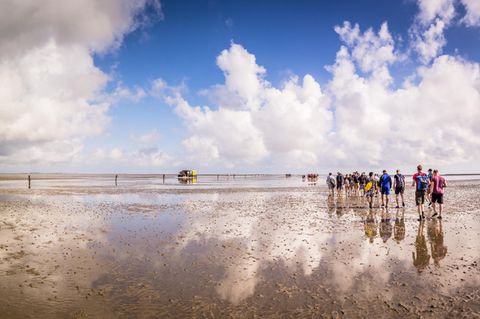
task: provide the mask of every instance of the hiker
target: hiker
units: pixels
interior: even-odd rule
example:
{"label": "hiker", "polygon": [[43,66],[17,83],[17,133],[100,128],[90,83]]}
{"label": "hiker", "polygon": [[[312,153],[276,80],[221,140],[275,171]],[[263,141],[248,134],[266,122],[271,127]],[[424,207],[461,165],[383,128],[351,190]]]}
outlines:
{"label": "hiker", "polygon": [[422,172],[422,165],[417,165],[417,173],[413,174],[413,179],[412,186],[415,186],[415,200],[419,216],[418,221],[425,219],[424,210],[425,195],[429,185],[428,175]]}
{"label": "hiker", "polygon": [[378,175],[378,174],[375,173],[374,178],[375,183],[376,185],[375,192],[375,196],[378,196],[380,187],[381,187],[380,183],[380,179]]}
{"label": "hiker", "polygon": [[365,173],[366,172],[362,172],[360,176],[359,177],[359,186],[361,193],[362,196],[366,195],[365,194],[365,186],[367,177]]}
{"label": "hiker", "polygon": [[[442,218],[443,198],[444,193],[444,189],[447,185],[446,180],[441,176],[440,176],[439,172],[436,168],[433,172],[433,175],[431,179],[430,191],[431,195],[431,200],[433,204],[433,207],[434,213],[432,216],[432,218],[437,216],[438,214],[438,218],[441,219]],[[437,202],[439,207],[438,213],[437,213],[436,206]]]}
{"label": "hiker", "polygon": [[397,169],[395,174],[394,177],[394,187],[396,199],[396,208],[400,208],[399,201],[399,197],[401,197],[402,203],[402,207],[405,207],[404,197],[405,183],[405,179],[404,175],[401,174],[399,169]]}
{"label": "hiker", "polygon": [[331,171],[327,177],[326,181],[329,191],[329,196],[334,196],[334,192],[336,184],[336,181],[335,176],[334,178],[332,174]]}
{"label": "hiker", "polygon": [[383,173],[379,180],[379,184],[381,189],[381,193],[382,207],[387,207],[388,209],[389,197],[392,186],[392,180],[390,176],[385,169],[384,171],[383,169]]}
{"label": "hiker", "polygon": [[351,183],[351,179],[349,174],[346,174],[344,179],[345,189],[346,196],[349,196],[350,194]]}
{"label": "hiker", "polygon": [[430,169],[428,169],[428,175],[427,173],[429,183],[427,191],[426,198],[428,202],[428,207],[431,207],[432,205],[431,191],[430,188],[431,180],[433,176],[433,171],[430,167]]}
{"label": "hiker", "polygon": [[373,199],[377,186],[377,184],[374,178],[374,173],[370,171],[369,176],[366,180],[366,183],[364,188],[365,194],[366,197],[369,204],[369,208],[373,208]]}
{"label": "hiker", "polygon": [[359,190],[359,174],[358,172],[354,172],[352,176],[353,184],[353,190],[354,196],[358,196]]}
{"label": "hiker", "polygon": [[340,195],[343,188],[344,180],[344,176],[339,172],[337,172],[336,180],[337,184],[337,195]]}

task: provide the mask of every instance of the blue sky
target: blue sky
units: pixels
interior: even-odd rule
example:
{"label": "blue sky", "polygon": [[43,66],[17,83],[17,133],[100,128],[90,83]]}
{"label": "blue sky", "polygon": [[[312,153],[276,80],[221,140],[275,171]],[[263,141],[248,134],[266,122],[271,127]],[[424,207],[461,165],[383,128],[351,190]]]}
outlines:
{"label": "blue sky", "polygon": [[[110,21],[110,27],[99,31],[69,32],[67,10],[57,10],[49,6],[29,8],[19,4],[18,12],[34,10],[50,18],[32,22],[47,33],[43,39],[33,27],[22,25],[18,33],[6,31],[0,39],[13,53],[2,58],[8,62],[24,61],[35,48],[44,45],[51,50],[71,50],[73,44],[85,49],[81,54],[92,59],[92,64],[79,71],[78,78],[98,85],[88,89],[84,99],[93,109],[100,102],[108,106],[96,115],[85,112],[98,127],[73,121],[81,127],[60,137],[51,136],[31,139],[9,137],[20,124],[11,127],[3,142],[5,157],[0,159],[8,171],[29,170],[157,172],[195,166],[206,172],[223,171],[301,171],[324,167],[331,168],[380,167],[405,163],[406,167],[418,161],[424,161],[450,169],[460,167],[470,171],[475,170],[479,147],[467,137],[479,133],[474,127],[464,132],[433,130],[435,139],[423,146],[408,136],[409,125],[396,123],[402,118],[402,123],[411,122],[408,118],[387,109],[401,98],[417,105],[433,124],[448,119],[449,114],[436,118],[436,104],[434,91],[450,87],[449,83],[430,84],[438,73],[458,71],[461,78],[475,77],[459,89],[477,99],[478,91],[476,68],[480,59],[480,23],[476,20],[480,14],[470,0],[336,1],[140,1],[138,5],[98,6],[98,1],[91,0],[93,10],[80,17],[72,16],[73,24],[98,25],[97,14]],[[283,92],[287,100],[290,93],[284,86],[290,79],[299,86],[294,106],[277,107],[271,95]],[[375,146],[362,145],[353,137],[375,125],[375,121],[389,121],[379,132],[371,132]],[[243,68],[242,63],[254,70],[248,88],[242,87]],[[25,104],[15,120],[24,125],[25,114],[40,107]],[[23,162],[17,159],[32,146],[39,157]],[[68,126],[71,117],[56,115],[52,125]],[[318,93],[301,81],[308,74],[319,87]],[[453,152],[452,160],[447,160],[443,150],[438,150],[443,141]],[[356,68],[349,78],[341,71],[350,63]],[[166,87],[155,93],[152,84],[160,79]],[[55,160],[39,160],[59,151],[64,153]],[[416,152],[418,160],[410,154],[394,163],[403,151]],[[216,129],[212,118],[226,121],[225,127]],[[478,117],[479,110],[466,105],[464,111]],[[284,127],[267,121],[268,117],[287,122]],[[208,106],[209,110],[194,114],[195,105]],[[341,60],[338,55],[343,45],[349,57]],[[86,89],[74,83],[68,87],[81,93]],[[217,59],[223,51],[226,63],[221,67]],[[318,102],[305,102],[305,95],[317,97]],[[466,103],[454,98],[444,104],[455,107],[452,103]],[[235,151],[228,141],[239,149],[246,148],[245,155]],[[246,124],[230,132],[229,127],[241,122]],[[137,156],[146,156],[140,165],[134,163]],[[319,121],[309,122],[308,116],[320,116]],[[324,159],[325,150],[332,150],[333,156]],[[82,106],[69,106],[76,112],[82,112]],[[469,148],[459,150],[455,145],[466,144]],[[299,116],[295,122],[287,124],[293,115]],[[189,105],[182,110],[178,103],[182,101]],[[198,150],[192,150],[192,144],[204,146]],[[342,94],[354,87],[349,97]],[[385,31],[382,39],[381,28],[386,21]],[[384,98],[383,104],[369,106]],[[116,97],[121,88],[127,93]],[[51,114],[47,107],[41,115]],[[82,133],[81,125],[90,127]],[[298,133],[298,140],[288,140]],[[19,39],[31,40],[27,45]],[[147,17],[149,22],[139,26]]]}
{"label": "blue sky", "polygon": [[289,71],[298,74],[310,73],[323,82],[328,81],[329,76],[324,69],[324,65],[331,64],[339,47],[339,38],[332,28],[346,21],[358,22],[363,28],[380,26],[382,22],[388,21],[390,29],[399,36],[405,37],[417,9],[415,3],[375,1],[336,1],[334,5],[325,1],[271,1],[162,1],[164,19],[151,26],[128,35],[120,49],[112,54],[95,56],[97,65],[108,72],[115,63],[121,80],[128,85],[146,84],[160,75],[171,82],[178,83],[185,80],[192,91],[197,91],[216,83],[222,82],[223,76],[215,64],[215,57],[233,41],[241,44],[250,51],[254,52],[260,64],[268,69],[268,77],[272,83],[279,83]]}

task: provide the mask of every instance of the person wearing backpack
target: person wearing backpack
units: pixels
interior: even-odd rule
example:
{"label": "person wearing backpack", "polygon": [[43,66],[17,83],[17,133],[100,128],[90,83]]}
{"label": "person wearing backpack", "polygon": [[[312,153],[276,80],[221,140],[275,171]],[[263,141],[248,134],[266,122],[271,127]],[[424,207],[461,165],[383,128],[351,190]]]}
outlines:
{"label": "person wearing backpack", "polygon": [[374,173],[370,171],[368,179],[367,177],[365,181],[366,183],[364,188],[365,196],[367,197],[368,205],[369,203],[369,208],[373,208],[373,199],[377,186],[377,184],[375,180],[374,179]]}
{"label": "person wearing backpack", "polygon": [[359,188],[361,192],[361,195],[365,195],[365,186],[367,178],[367,177],[365,173],[366,172],[362,172],[360,176],[359,177]]}
{"label": "person wearing backpack", "polygon": [[382,207],[387,207],[388,209],[389,197],[392,186],[392,180],[390,176],[385,169],[384,171],[383,169],[383,173],[379,180],[379,185],[381,189],[381,193]]}
{"label": "person wearing backpack", "polygon": [[[440,175],[437,169],[433,170],[433,175],[431,179],[430,191],[432,199],[434,213],[431,217],[436,217],[438,214],[438,218],[441,219],[442,217],[443,199],[444,189],[447,185],[446,180],[441,176]],[[439,206],[439,210],[437,214],[436,207],[437,202]]]}
{"label": "person wearing backpack", "polygon": [[429,186],[429,180],[428,175],[422,172],[422,165],[417,165],[417,173],[413,174],[413,179],[412,186],[415,186],[415,200],[419,216],[418,221],[425,219],[424,209],[425,197],[427,190]]}
{"label": "person wearing backpack", "polygon": [[405,179],[404,175],[401,174],[399,169],[397,169],[395,174],[394,177],[394,187],[396,198],[396,208],[400,208],[399,201],[399,197],[401,197],[402,202],[402,206],[405,207],[404,197],[405,183]]}
{"label": "person wearing backpack", "polygon": [[328,177],[327,175],[326,183],[328,187],[329,191],[329,196],[334,196],[335,188],[336,184],[336,180],[332,173],[329,173]]}
{"label": "person wearing backpack", "polygon": [[336,180],[337,186],[337,196],[341,196],[340,195],[343,189],[344,181],[344,175],[339,172],[337,172]]}
{"label": "person wearing backpack", "polygon": [[358,196],[359,192],[359,176],[358,172],[354,172],[352,176],[353,181],[354,185],[354,189],[353,187],[354,192],[354,196]]}

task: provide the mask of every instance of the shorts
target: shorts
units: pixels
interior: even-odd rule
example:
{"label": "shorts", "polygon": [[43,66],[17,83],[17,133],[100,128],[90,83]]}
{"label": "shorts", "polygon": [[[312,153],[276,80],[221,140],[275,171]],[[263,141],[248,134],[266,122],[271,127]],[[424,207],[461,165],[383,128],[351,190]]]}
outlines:
{"label": "shorts", "polygon": [[416,206],[417,205],[419,205],[424,204],[425,200],[425,195],[426,191],[424,190],[416,190],[415,195]]}
{"label": "shorts", "polygon": [[338,190],[342,189],[343,185],[344,184],[337,184],[337,188]]}
{"label": "shorts", "polygon": [[328,188],[331,190],[335,189],[335,185],[329,184],[328,183]]}
{"label": "shorts", "polygon": [[371,189],[370,190],[366,192],[365,196],[368,197],[374,197],[374,190],[373,188]]}
{"label": "shorts", "polygon": [[405,189],[404,187],[399,187],[395,188],[395,193],[396,195],[401,194],[403,194]]}
{"label": "shorts", "polygon": [[386,187],[382,187],[381,190],[381,194],[384,195],[390,195],[390,188]]}
{"label": "shorts", "polygon": [[434,203],[443,204],[443,194],[437,193],[432,193],[432,202]]}

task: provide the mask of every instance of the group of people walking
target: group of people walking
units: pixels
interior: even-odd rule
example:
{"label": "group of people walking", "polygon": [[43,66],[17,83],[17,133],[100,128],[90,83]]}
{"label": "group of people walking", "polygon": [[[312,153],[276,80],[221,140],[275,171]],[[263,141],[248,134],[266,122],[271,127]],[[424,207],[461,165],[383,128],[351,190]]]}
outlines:
{"label": "group of people walking", "polygon": [[[389,196],[394,190],[396,203],[396,208],[405,207],[404,193],[406,188],[406,180],[404,175],[397,169],[393,179],[385,169],[381,174],[376,174],[372,171],[368,175],[364,172],[354,172],[351,174],[343,174],[339,172],[335,176],[331,173],[328,174],[326,181],[329,191],[329,196],[335,196],[335,189],[338,195],[345,193],[346,196],[365,196],[368,202],[369,208],[373,208],[373,199],[380,194],[381,198],[381,208],[388,208],[389,202]],[[431,217],[435,217],[442,218],[443,200],[444,189],[447,185],[446,180],[442,177],[437,169],[433,170],[429,169],[428,174],[423,172],[422,165],[417,165],[417,171],[412,177],[412,187],[415,186],[415,202],[419,217],[419,221],[425,219],[425,214],[424,207],[426,203],[433,208],[434,213]]]}

